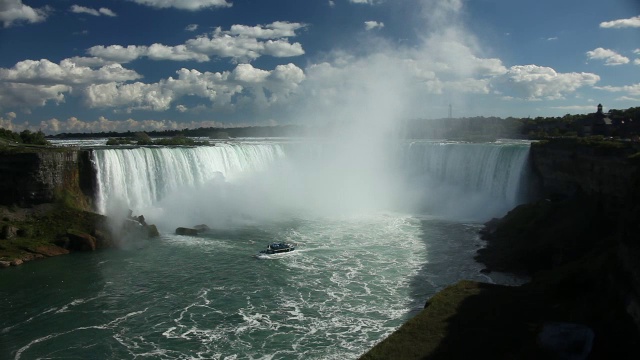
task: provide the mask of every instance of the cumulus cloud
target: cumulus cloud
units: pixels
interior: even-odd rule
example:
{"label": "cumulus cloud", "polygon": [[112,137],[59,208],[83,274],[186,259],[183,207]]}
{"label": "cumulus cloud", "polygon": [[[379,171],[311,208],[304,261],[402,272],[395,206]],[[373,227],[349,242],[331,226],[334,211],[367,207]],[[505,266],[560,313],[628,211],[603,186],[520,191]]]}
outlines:
{"label": "cumulus cloud", "polygon": [[365,28],[367,31],[375,29],[380,29],[384,27],[384,23],[375,21],[365,21],[364,24],[365,24]]}
{"label": "cumulus cloud", "polygon": [[24,83],[0,82],[0,108],[8,109],[23,108],[27,109],[34,106],[43,106],[48,102],[61,103],[66,99],[64,94],[70,92],[72,88],[66,85],[40,85]]}
{"label": "cumulus cloud", "polygon": [[[177,78],[170,77],[155,83],[147,84],[140,82],[124,84],[114,82],[103,84],[92,85],[86,88],[84,93],[86,104],[90,107],[122,107],[129,111],[140,109],[146,110],[161,111],[169,109],[174,101],[186,95],[203,98],[218,106],[232,105],[234,99],[239,101],[244,98],[259,99],[261,104],[267,106],[285,99],[295,91],[298,86],[305,78],[304,71],[292,64],[278,66],[272,71],[257,69],[249,64],[240,64],[232,71],[219,72],[215,73],[184,69],[177,71]],[[178,111],[187,107],[178,105]]]}
{"label": "cumulus cloud", "polygon": [[630,17],[632,18],[623,19],[619,19],[600,23],[600,27],[603,28],[640,28],[640,16]]}
{"label": "cumulus cloud", "polygon": [[603,90],[609,92],[622,92],[627,94],[625,95],[634,96],[639,96],[640,94],[640,83],[636,84],[623,86],[610,86],[594,87],[597,89]]}
{"label": "cumulus cloud", "polygon": [[194,31],[198,29],[198,24],[190,24],[185,27],[186,32],[187,31]]}
{"label": "cumulus cloud", "polygon": [[22,0],[3,0],[0,4],[0,20],[3,24],[3,27],[7,28],[17,23],[23,22],[34,23],[41,22],[45,20],[51,11],[51,8],[47,6],[40,8],[36,8],[23,4]]}
{"label": "cumulus cloud", "polygon": [[13,121],[16,117],[16,113],[14,112],[9,112],[4,115],[5,116],[0,116],[0,128],[1,128],[13,131],[16,130]]}
{"label": "cumulus cloud", "polygon": [[177,8],[177,9],[194,11],[203,9],[207,8],[222,7],[231,7],[233,3],[230,3],[225,0],[130,0],[139,4],[156,8]]}
{"label": "cumulus cloud", "polygon": [[629,63],[630,60],[627,57],[623,56],[612,50],[606,49],[600,47],[595,49],[591,51],[586,52],[587,57],[592,60],[605,60],[605,65],[609,66],[613,66],[625,64]]}
{"label": "cumulus cloud", "polygon": [[[304,51],[300,43],[289,43],[286,37],[295,36],[295,31],[306,26],[300,23],[275,22],[271,24],[251,27],[242,25],[233,25],[229,31],[224,31],[219,27],[212,34],[207,34],[188,40],[183,44],[175,46],[156,44],[149,46],[130,45],[126,46],[116,45],[105,46],[99,45],[91,47],[86,51],[90,55],[108,61],[123,63],[130,62],[141,57],[147,57],[154,60],[192,61],[203,62],[209,61],[211,56],[230,58],[239,63],[251,61],[265,55],[276,57],[289,57],[303,55]],[[269,39],[264,42],[258,39]]]}
{"label": "cumulus cloud", "polygon": [[87,67],[79,66],[70,59],[62,60],[59,65],[46,59],[36,61],[32,60],[27,60],[19,62],[12,69],[0,68],[0,80],[7,82],[36,84],[39,85],[49,85],[53,84],[64,85],[72,85],[109,82],[123,82],[143,77],[135,71],[123,68],[120,64],[111,64],[103,66],[96,70]]}
{"label": "cumulus cloud", "polygon": [[287,37],[296,37],[296,31],[307,26],[302,23],[296,23],[277,21],[270,24],[253,26],[239,25],[232,25],[230,29],[227,33],[231,35],[262,39],[277,39]]}
{"label": "cumulus cloud", "polygon": [[579,88],[585,86],[592,86],[601,79],[598,75],[590,73],[558,73],[552,68],[533,65],[525,65],[521,66],[512,66],[506,74],[493,80],[492,84],[496,90],[508,97],[516,97],[531,100],[554,99],[561,99],[567,94],[575,91]]}
{"label": "cumulus cloud", "polygon": [[74,13],[81,13],[88,14],[94,16],[99,16],[103,15],[113,17],[117,16],[117,14],[111,10],[107,8],[102,7],[97,10],[92,8],[81,6],[75,4],[70,7],[69,11],[73,12]]}
{"label": "cumulus cloud", "polygon": [[77,65],[72,59],[66,59],[57,64],[45,59],[36,61],[32,60],[21,61],[11,68],[0,68],[0,108],[18,107],[27,109],[34,106],[43,106],[49,102],[60,103],[65,100],[65,94],[72,92],[75,86],[81,88],[90,84],[95,84],[111,82],[123,82],[138,79],[143,77],[135,71],[123,68],[120,64],[108,64],[96,69]]}

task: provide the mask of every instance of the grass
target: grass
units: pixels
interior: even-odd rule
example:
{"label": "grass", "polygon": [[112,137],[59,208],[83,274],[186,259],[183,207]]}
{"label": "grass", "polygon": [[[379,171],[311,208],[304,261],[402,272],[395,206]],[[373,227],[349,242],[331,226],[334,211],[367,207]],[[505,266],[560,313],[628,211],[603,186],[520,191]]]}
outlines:
{"label": "grass", "polygon": [[[60,204],[56,204],[45,208],[31,209],[20,209],[22,216],[14,216],[17,210],[6,207],[2,208],[3,217],[0,221],[0,227],[11,226],[19,229],[19,235],[13,238],[0,240],[0,261],[12,261],[16,259],[30,259],[34,253],[42,253],[42,248],[56,247],[55,241],[72,229],[80,232],[89,233],[104,224],[105,218],[101,215]],[[61,250],[49,249],[55,252]]]}

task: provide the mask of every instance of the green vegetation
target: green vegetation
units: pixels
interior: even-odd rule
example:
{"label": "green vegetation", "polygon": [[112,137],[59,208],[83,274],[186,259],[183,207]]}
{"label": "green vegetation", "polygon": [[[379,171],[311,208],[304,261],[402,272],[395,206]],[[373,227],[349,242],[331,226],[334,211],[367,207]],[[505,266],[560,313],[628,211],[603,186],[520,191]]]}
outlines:
{"label": "green vegetation", "polygon": [[29,130],[25,130],[20,133],[16,133],[12,131],[6,129],[0,128],[0,139],[4,139],[8,143],[22,144],[37,145],[51,145],[45,138],[43,131],[32,132]]}
{"label": "green vegetation", "polygon": [[127,138],[109,138],[106,143],[106,145],[110,146],[121,145],[129,145],[133,144],[133,141],[131,139]]}
{"label": "green vegetation", "polygon": [[166,138],[155,140],[153,143],[157,145],[162,145],[185,146],[205,145],[209,145],[209,142],[204,142],[196,141],[183,135],[177,135],[170,138]]}
{"label": "green vegetation", "polygon": [[2,217],[0,221],[0,228],[2,232],[0,239],[0,261],[12,261],[16,259],[28,260],[53,254],[65,253],[65,250],[55,245],[56,241],[70,229],[74,229],[79,232],[90,233],[94,231],[97,225],[103,224],[105,220],[103,216],[90,212],[67,206],[63,203],[56,204],[45,204],[29,209],[25,209],[13,207],[0,207],[0,213]]}
{"label": "green vegetation", "polygon": [[207,141],[196,141],[182,134],[178,134],[169,138],[152,139],[146,132],[137,132],[131,137],[115,137],[109,138],[106,144],[111,146],[118,145],[136,145],[140,146],[151,145],[176,146],[187,146],[210,145]]}

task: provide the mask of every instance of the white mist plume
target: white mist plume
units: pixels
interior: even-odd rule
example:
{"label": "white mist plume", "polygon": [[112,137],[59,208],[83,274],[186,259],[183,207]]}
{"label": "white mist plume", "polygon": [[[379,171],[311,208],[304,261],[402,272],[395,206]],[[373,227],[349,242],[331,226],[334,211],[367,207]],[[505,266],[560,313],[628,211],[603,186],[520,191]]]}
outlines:
{"label": "white mist plume", "polygon": [[213,227],[222,227],[289,219],[296,216],[331,216],[398,209],[405,205],[422,206],[408,201],[419,191],[420,199],[439,203],[427,206],[446,208],[448,213],[456,213],[446,205],[464,206],[464,201],[453,201],[448,195],[456,191],[443,191],[444,187],[427,188],[432,183],[410,184],[401,180],[396,162],[394,138],[399,122],[409,118],[431,117],[429,111],[435,106],[443,107],[448,95],[461,102],[466,91],[488,92],[487,77],[505,73],[506,69],[498,59],[488,59],[477,56],[479,46],[460,24],[458,17],[462,4],[459,0],[446,1],[422,1],[421,24],[422,39],[418,47],[405,47],[373,37],[363,43],[363,47],[352,52],[336,51],[321,61],[306,67],[306,80],[300,85],[299,100],[291,117],[323,130],[319,137],[306,143],[292,144],[286,161],[276,161],[264,171],[250,172],[234,179],[214,178],[195,187],[178,189],[148,208],[134,209],[166,229],[203,223]]}

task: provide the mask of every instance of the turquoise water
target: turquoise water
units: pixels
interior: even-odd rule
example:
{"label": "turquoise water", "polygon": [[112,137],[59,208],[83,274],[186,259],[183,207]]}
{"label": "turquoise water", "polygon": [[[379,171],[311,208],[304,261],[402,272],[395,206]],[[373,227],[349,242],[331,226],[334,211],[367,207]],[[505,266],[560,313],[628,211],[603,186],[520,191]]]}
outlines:
{"label": "turquoise water", "polygon": [[[365,161],[372,155],[371,148],[353,152],[311,148],[308,156],[291,156],[287,146],[267,141],[229,144],[204,148],[165,148],[101,150],[93,155],[98,171],[98,208],[105,212],[120,203],[160,226],[161,238],[150,240],[123,237],[120,249],[75,254],[38,261],[0,271],[0,359],[353,359],[361,355],[422,309],[425,302],[433,293],[461,279],[517,284],[520,280],[501,274],[484,275],[473,257],[482,243],[477,234],[482,220],[515,205],[529,144],[502,144],[474,145],[430,142],[409,144],[388,160]],[[274,240],[297,243],[295,252],[256,258],[256,254]],[[173,235],[173,228],[207,223],[213,230],[195,237]],[[303,155],[298,143],[292,150]]]}
{"label": "turquoise water", "polygon": [[[158,240],[132,242],[127,250],[112,250],[66,256],[35,262],[0,272],[1,301],[0,316],[0,342],[3,358],[14,359],[323,359],[355,359],[422,308],[426,299],[436,291],[461,278],[492,281],[478,272],[482,267],[473,261],[474,250],[481,244],[477,236],[478,225],[393,214],[376,215],[339,219],[307,220],[299,219],[257,228],[237,228],[196,237],[165,235]],[[300,249],[291,253],[257,260],[253,255],[276,238],[298,243]],[[496,281],[511,281],[508,277]]]}

